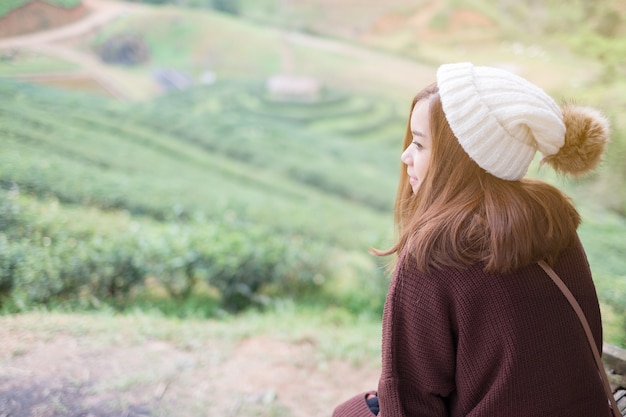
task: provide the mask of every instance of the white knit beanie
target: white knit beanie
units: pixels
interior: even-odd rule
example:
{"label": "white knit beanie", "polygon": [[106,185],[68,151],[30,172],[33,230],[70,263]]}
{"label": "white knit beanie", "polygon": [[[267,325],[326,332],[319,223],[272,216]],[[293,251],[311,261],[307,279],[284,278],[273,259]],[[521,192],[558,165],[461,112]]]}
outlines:
{"label": "white knit beanie", "polygon": [[564,144],[566,128],[560,106],[541,89],[528,81],[507,71],[495,68],[475,66],[470,63],[443,64],[437,71],[437,82],[443,110],[450,127],[465,151],[478,165],[494,176],[507,180],[519,180],[525,175],[537,149],[546,156],[557,154]]}

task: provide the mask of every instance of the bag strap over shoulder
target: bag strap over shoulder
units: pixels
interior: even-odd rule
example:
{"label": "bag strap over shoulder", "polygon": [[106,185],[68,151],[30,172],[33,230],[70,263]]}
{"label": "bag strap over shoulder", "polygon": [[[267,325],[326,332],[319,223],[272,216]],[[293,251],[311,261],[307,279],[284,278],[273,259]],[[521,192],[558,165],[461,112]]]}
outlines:
{"label": "bag strap over shoulder", "polygon": [[604,389],[608,397],[609,403],[614,417],[623,417],[619,409],[612,393],[600,354],[596,345],[589,325],[582,309],[577,301],[566,285],[549,265],[544,261],[539,261],[538,264],[548,275],[561,291],[567,299],[576,313],[584,329],[597,366],[601,378],[603,383]]}

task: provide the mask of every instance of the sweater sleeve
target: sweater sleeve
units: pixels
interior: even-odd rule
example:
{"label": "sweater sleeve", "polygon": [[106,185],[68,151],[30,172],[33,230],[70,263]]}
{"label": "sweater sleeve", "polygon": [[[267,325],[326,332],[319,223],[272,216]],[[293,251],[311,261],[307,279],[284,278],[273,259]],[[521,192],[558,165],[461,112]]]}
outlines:
{"label": "sweater sleeve", "polygon": [[380,407],[380,417],[391,417],[410,416],[431,417],[448,416],[447,398],[454,389],[455,361],[454,331],[451,324],[449,302],[446,291],[440,280],[418,271],[412,260],[401,258],[388,293],[383,319],[383,361],[381,377],[378,388]]}
{"label": "sweater sleeve", "polygon": [[353,397],[336,407],[333,413],[332,417],[374,417],[374,415],[367,404],[366,400],[367,394],[376,394],[375,390],[369,392],[361,393]]}

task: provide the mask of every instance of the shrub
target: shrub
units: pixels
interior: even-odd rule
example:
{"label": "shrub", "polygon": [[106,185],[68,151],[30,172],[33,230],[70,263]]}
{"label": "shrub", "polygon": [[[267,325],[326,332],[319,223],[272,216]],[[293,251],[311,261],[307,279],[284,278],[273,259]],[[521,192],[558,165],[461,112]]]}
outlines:
{"label": "shrub", "polygon": [[149,49],[146,42],[141,35],[133,33],[120,33],[106,40],[98,48],[98,54],[104,62],[109,63],[127,66],[135,66],[149,61]]}
{"label": "shrub", "polygon": [[[11,300],[12,309],[22,310],[37,304],[79,303],[83,305],[97,305],[102,302],[111,302],[123,308],[132,297],[133,291],[142,288],[148,279],[162,288],[170,299],[181,302],[194,297],[199,284],[214,288],[223,309],[238,311],[254,305],[262,306],[274,298],[295,297],[318,290],[315,278],[326,273],[325,259],[326,246],[278,233],[258,225],[233,222],[227,219],[161,223],[153,220],[133,221],[116,233],[108,229],[120,228],[107,225],[113,215],[96,216],[98,224],[76,224],[63,217],[66,209],[55,200],[42,203],[27,196],[21,198],[22,204],[4,197],[1,214],[13,224],[0,237],[0,300]],[[88,223],[88,216],[79,207],[75,213]],[[53,213],[48,216],[40,216],[44,211]]]}
{"label": "shrub", "polygon": [[20,260],[20,253],[10,246],[7,238],[5,234],[0,234],[0,308],[3,304],[3,301],[7,299],[12,291],[14,286],[14,278],[16,270]]}

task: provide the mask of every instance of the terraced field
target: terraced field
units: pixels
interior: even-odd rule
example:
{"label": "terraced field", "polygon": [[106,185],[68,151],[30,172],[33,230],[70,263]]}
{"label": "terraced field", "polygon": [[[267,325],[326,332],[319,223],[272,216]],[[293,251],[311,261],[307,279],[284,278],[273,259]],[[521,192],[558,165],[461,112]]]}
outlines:
{"label": "terraced field", "polygon": [[[290,200],[302,207],[302,201],[320,200],[338,222],[347,206],[358,206],[348,217],[354,219],[360,212],[366,221],[381,212],[389,212],[394,192],[396,158],[403,119],[392,106],[369,98],[327,93],[319,102],[275,102],[264,96],[262,84],[234,81],[176,94],[142,105],[127,105],[85,96],[73,96],[34,87],[3,82],[2,95],[11,98],[2,102],[2,133],[10,145],[3,154],[2,177],[5,183],[15,182],[25,189],[51,193],[68,202],[92,201],[102,207],[123,207],[139,213],[146,212],[162,217],[176,205],[186,212],[200,211],[216,215],[228,207],[241,211],[245,206],[261,215],[259,221],[269,221],[273,216],[263,217],[262,212],[282,211],[294,212]],[[258,200],[259,206],[249,207],[252,194]]]}
{"label": "terraced field", "polygon": [[[318,101],[277,101],[266,94],[263,83],[233,80],[169,95],[147,103],[132,104],[7,81],[0,82],[0,93],[6,98],[0,105],[0,134],[3,138],[3,149],[0,153],[0,180],[6,190],[17,190],[33,211],[44,210],[51,199],[79,211],[95,210],[152,224],[149,229],[161,222],[197,225],[189,232],[185,255],[202,237],[202,227],[206,236],[217,236],[207,230],[220,229],[224,235],[254,238],[251,230],[264,230],[255,237],[262,240],[272,233],[288,245],[295,239],[321,247],[326,255],[356,251],[364,256],[368,247],[388,244],[391,231],[391,209],[396,179],[398,145],[403,129],[403,118],[390,102],[334,91],[323,91]],[[93,236],[107,231],[106,217],[82,229],[52,216],[39,235],[42,243],[52,234],[71,235],[93,243]],[[133,265],[142,263],[133,257],[134,247],[127,247],[116,256]],[[50,296],[78,291],[80,283],[56,292],[45,285]],[[205,268],[213,250],[209,244],[202,250]],[[16,232],[25,244],[34,242],[24,232]],[[52,238],[52,248],[68,240]],[[367,260],[371,273],[377,275],[373,261]],[[48,297],[26,295],[26,299],[44,300]],[[80,280],[81,268],[69,274]],[[11,283],[26,288],[28,281]],[[238,264],[247,260],[244,250]],[[121,246],[130,244],[118,236]],[[129,285],[137,283],[133,272]],[[121,220],[110,220],[118,228]],[[146,258],[159,258],[151,252]]]}

